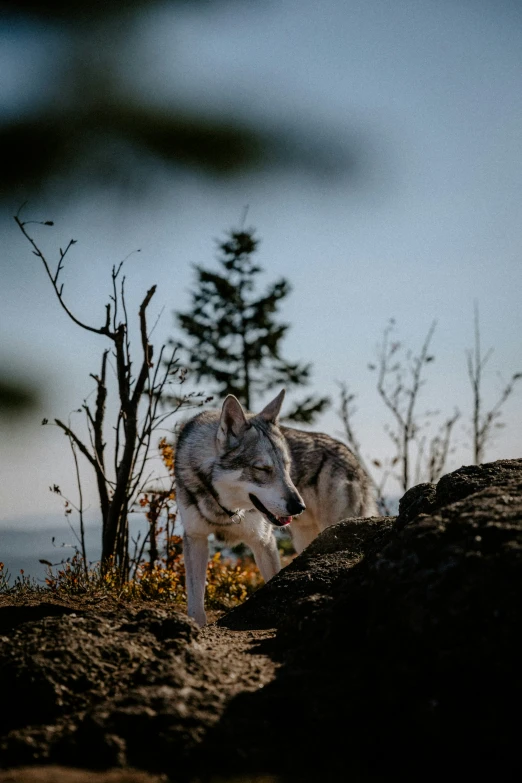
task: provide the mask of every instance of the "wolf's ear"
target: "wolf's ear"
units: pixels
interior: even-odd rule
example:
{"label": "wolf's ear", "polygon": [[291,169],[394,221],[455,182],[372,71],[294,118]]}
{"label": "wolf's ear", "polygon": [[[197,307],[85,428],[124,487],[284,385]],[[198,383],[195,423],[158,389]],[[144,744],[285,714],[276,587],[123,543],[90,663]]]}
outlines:
{"label": "wolf's ear", "polygon": [[234,440],[238,440],[248,425],[243,409],[236,397],[232,395],[228,395],[223,404],[217,435],[217,441],[220,448],[224,448],[231,445]]}
{"label": "wolf's ear", "polygon": [[277,421],[285,395],[285,389],[282,389],[275,399],[273,400],[260,412],[259,417],[270,423],[277,423]]}

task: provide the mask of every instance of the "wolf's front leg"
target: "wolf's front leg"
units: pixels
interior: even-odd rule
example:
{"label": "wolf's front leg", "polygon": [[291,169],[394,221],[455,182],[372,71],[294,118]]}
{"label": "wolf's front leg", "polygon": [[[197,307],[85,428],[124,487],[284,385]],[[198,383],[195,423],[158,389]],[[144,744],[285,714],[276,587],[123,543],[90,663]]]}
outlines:
{"label": "wolf's front leg", "polygon": [[297,553],[299,554],[313,541],[320,531],[316,525],[306,524],[299,518],[290,525],[290,531],[293,545]]}
{"label": "wolf's front leg", "polygon": [[268,538],[262,539],[257,539],[246,541],[252,550],[257,565],[265,582],[267,582],[281,570],[281,566],[279,554],[276,541],[274,535],[270,534]]}
{"label": "wolf's front leg", "polygon": [[204,604],[207,565],[209,556],[208,547],[208,538],[204,536],[191,536],[185,533],[183,537],[183,547],[186,576],[186,586],[188,610],[188,614],[201,626],[205,625],[207,621]]}

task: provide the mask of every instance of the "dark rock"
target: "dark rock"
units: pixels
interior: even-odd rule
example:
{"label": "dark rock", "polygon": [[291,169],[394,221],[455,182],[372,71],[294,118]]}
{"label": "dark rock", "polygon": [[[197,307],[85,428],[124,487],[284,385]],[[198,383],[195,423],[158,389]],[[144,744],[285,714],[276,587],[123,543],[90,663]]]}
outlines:
{"label": "dark rock", "polygon": [[522,473],[522,459],[515,459],[511,460],[502,460],[477,466],[465,466],[453,472],[442,477],[437,484],[436,493],[436,506],[440,508],[463,499],[487,487],[498,486],[506,487],[512,484],[520,484]]}
{"label": "dark rock", "polygon": [[[305,554],[314,588],[303,597],[304,567],[301,580],[290,579],[289,568],[281,573],[277,587],[271,583],[255,595],[255,615],[246,604],[220,622],[238,622],[238,617],[269,617],[277,624],[276,651],[283,663],[275,680],[260,692],[243,695],[232,704],[206,741],[207,754],[226,747],[227,772],[240,771],[246,755],[252,770],[276,770],[293,780],[342,779],[377,780],[394,777],[429,780],[447,775],[511,780],[518,770],[518,729],[513,718],[521,696],[520,594],[522,570],[522,461],[517,460],[457,471],[444,478],[436,495],[438,508],[433,511],[433,490],[425,486],[409,496],[420,506],[404,526],[388,528],[367,542],[365,557],[349,561],[345,554],[347,523],[329,528]],[[319,579],[336,533],[343,542],[335,579]],[[276,612],[263,605],[282,595],[294,611]],[[281,758],[278,740],[284,729],[285,753]]]}
{"label": "dark rock", "polygon": [[[394,518],[379,517],[368,519],[355,519],[345,520],[328,528],[282,571],[245,603],[232,610],[218,621],[218,625],[236,630],[268,628],[278,627],[292,616],[297,606],[308,599],[322,595],[335,596],[341,588],[341,584],[353,566],[391,530]],[[303,609],[298,609],[298,615]]]}
{"label": "dark rock", "polygon": [[436,484],[431,483],[423,483],[413,487],[406,492],[399,502],[399,514],[396,524],[396,528],[400,529],[413,519],[421,514],[427,514],[435,509]]}
{"label": "dark rock", "polygon": [[58,604],[44,601],[35,605],[24,605],[0,606],[0,634],[6,633],[24,623],[35,621],[48,617],[58,617],[70,614],[81,614],[81,612],[69,607]]}

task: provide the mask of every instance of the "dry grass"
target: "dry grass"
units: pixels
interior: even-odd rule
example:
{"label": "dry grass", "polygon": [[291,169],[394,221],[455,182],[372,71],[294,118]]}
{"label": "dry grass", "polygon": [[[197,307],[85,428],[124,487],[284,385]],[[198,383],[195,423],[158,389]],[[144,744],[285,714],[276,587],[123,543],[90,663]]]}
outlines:
{"label": "dry grass", "polygon": [[[21,572],[12,582],[2,563],[0,563],[0,594],[23,598],[35,593],[44,593],[57,598],[81,597],[102,599],[107,598],[128,601],[148,601],[172,603],[182,606],[186,604],[184,564],[180,547],[170,559],[168,564],[161,560],[153,566],[143,561],[135,568],[131,579],[122,582],[120,570],[113,565],[103,569],[97,564],[86,567],[81,557],[77,554],[57,567],[48,566],[44,587]],[[245,556],[232,560],[224,557],[218,551],[208,562],[207,577],[206,606],[212,610],[227,610],[241,603],[264,582],[251,556]]]}

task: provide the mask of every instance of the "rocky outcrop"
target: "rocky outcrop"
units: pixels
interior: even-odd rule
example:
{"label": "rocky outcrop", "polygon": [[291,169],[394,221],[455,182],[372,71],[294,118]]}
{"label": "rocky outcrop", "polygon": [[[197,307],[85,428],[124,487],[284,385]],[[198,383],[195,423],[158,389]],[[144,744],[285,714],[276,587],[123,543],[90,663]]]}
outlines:
{"label": "rocky outcrop", "polygon": [[282,571],[245,603],[227,613],[218,623],[219,626],[239,630],[253,630],[261,628],[279,628],[301,617],[304,606],[324,607],[325,603],[343,592],[345,582],[353,567],[360,563],[364,556],[386,539],[393,526],[395,518],[378,517],[370,519],[348,519],[328,528]]}
{"label": "rocky outcrop", "polygon": [[[277,624],[275,647],[283,663],[275,681],[261,692],[232,705],[214,733],[215,742],[233,749],[232,737],[251,760],[279,770],[276,748],[284,715],[285,774],[298,770],[304,776],[320,769],[327,779],[342,779],[348,768],[356,779],[375,780],[391,773],[426,779],[451,773],[480,777],[487,772],[504,780],[516,769],[518,740],[513,715],[520,696],[520,611],[522,547],[522,459],[460,469],[442,479],[436,487],[424,485],[406,495],[399,518],[367,525],[363,539],[359,538],[360,522],[345,522],[326,531],[303,554],[251,600],[220,620],[225,626],[250,627],[258,617]],[[265,738],[263,749],[248,740],[255,734],[250,725],[246,737],[239,715],[247,713],[257,716]],[[334,555],[332,572],[326,567],[334,549],[341,553],[358,553],[345,569]],[[278,596],[291,611],[282,612],[273,605]]]}
{"label": "rocky outcrop", "polygon": [[133,767],[179,780],[205,780],[212,776],[272,774],[279,780],[336,780],[373,781],[396,776],[424,781],[447,776],[509,780],[518,766],[517,712],[520,699],[520,598],[522,547],[522,459],[457,470],[434,485],[421,485],[405,493],[398,518],[347,520],[326,530],[294,561],[247,602],[221,618],[217,626],[200,631],[186,618],[156,607],[138,612],[123,608],[102,613],[96,609],[61,612],[32,607],[24,620],[24,607],[0,607],[0,693],[11,693],[8,709],[1,710],[2,765],[42,762],[88,767]]}

